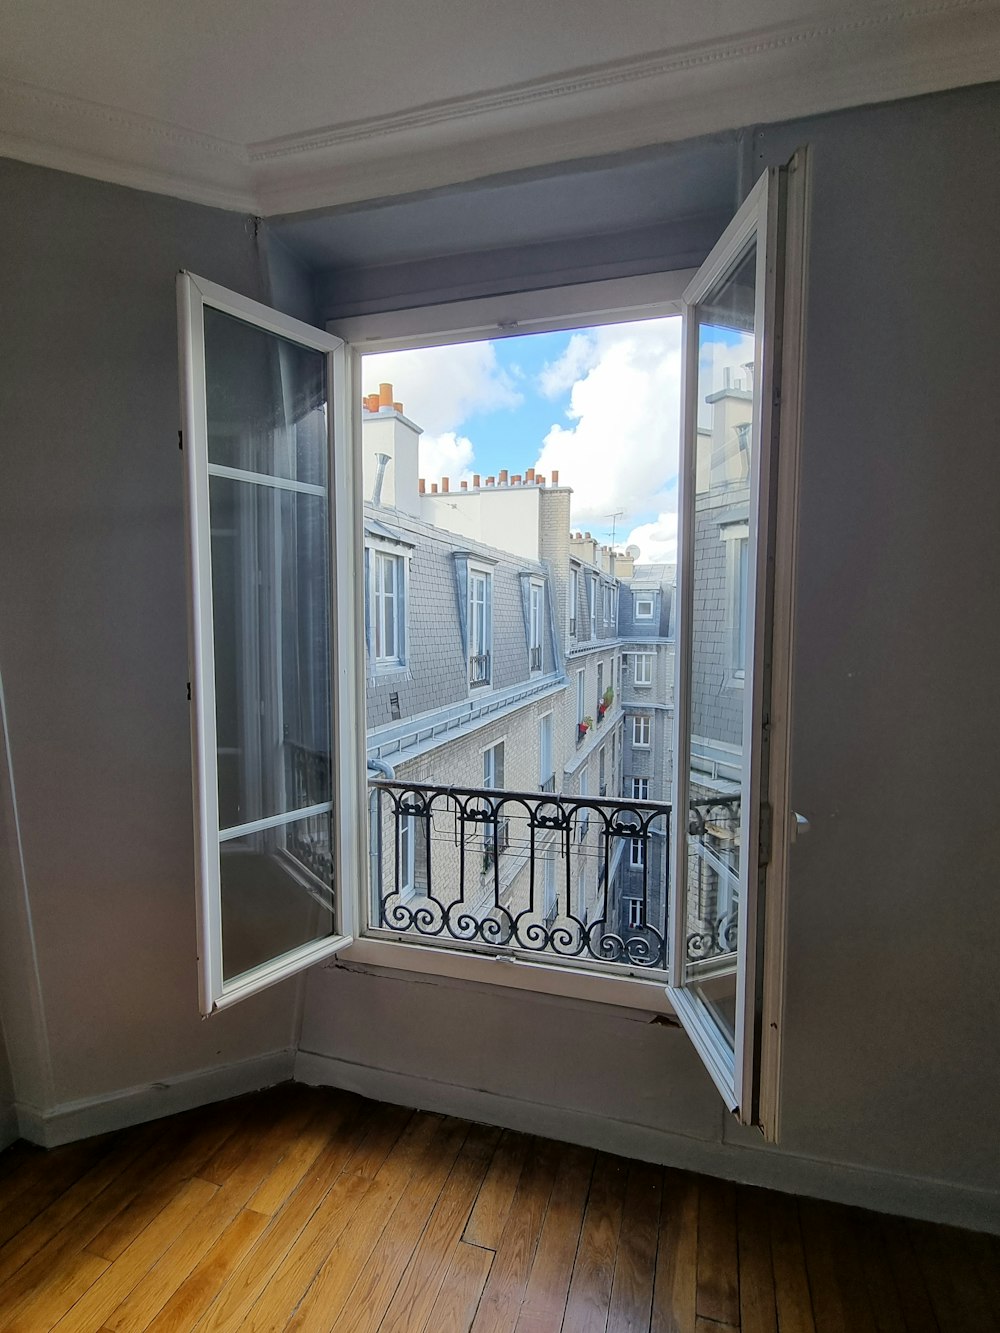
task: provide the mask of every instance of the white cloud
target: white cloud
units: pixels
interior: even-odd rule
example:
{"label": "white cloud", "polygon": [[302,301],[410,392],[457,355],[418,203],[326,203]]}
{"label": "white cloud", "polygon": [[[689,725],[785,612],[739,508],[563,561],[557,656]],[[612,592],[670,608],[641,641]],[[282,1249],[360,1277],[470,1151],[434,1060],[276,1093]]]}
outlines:
{"label": "white cloud", "polygon": [[462,479],[471,480],[474,452],[472,441],[451,431],[435,436],[424,434],[419,439],[419,474],[429,481],[437,481],[443,477],[448,477],[450,484],[455,485]]}
{"label": "white cloud", "polygon": [[676,511],[665,511],[660,513],[655,521],[635,527],[624,540],[624,546],[634,545],[639,547],[640,552],[636,563],[675,563],[677,558],[677,541],[678,521]]}
{"label": "white cloud", "polygon": [[561,356],[556,361],[545,364],[538,377],[539,388],[546,397],[556,398],[569,389],[595,364],[598,355],[597,340],[588,333],[574,333]]}
{"label": "white cloud", "polygon": [[572,520],[575,525],[585,522],[610,526],[605,516],[622,509],[626,517],[666,506],[666,494],[677,474],[680,394],[680,319],[671,318],[600,328],[574,335],[564,356],[543,371],[539,384],[543,391],[565,381],[575,367],[566,424],[555,424],[546,437],[535,467],[545,476],[558,469],[561,483],[573,486]]}
{"label": "white cloud", "polygon": [[405,414],[431,436],[442,436],[457,429],[473,414],[518,406],[523,401],[512,377],[497,364],[495,349],[488,341],[449,346],[366,355],[363,360],[363,390],[365,394],[375,392],[380,382],[392,382],[395,400],[402,402]]}

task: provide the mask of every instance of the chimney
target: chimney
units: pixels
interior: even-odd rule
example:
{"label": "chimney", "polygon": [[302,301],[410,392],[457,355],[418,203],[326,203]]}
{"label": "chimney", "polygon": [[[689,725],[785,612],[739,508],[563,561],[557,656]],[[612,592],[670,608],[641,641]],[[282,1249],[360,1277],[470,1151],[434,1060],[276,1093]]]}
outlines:
{"label": "chimney", "polygon": [[479,488],[481,484],[481,479],[480,474],[473,474],[472,484],[474,488]]}
{"label": "chimney", "polygon": [[[401,404],[394,400],[392,383],[379,384],[379,392],[364,394],[363,403],[365,410],[362,427],[363,483],[365,494],[386,508],[393,508],[417,516],[420,512],[420,495],[427,490],[419,485],[419,444],[420,428],[402,417]],[[384,466],[379,462],[383,456],[388,460]]]}
{"label": "chimney", "polygon": [[443,477],[441,480],[441,489],[442,493],[448,493],[449,489],[450,479],[447,477]]}
{"label": "chimney", "polygon": [[418,485],[418,493],[422,495],[426,493],[426,482],[424,478],[419,478]]}
{"label": "chimney", "polygon": [[460,489],[464,491],[468,491],[468,483],[465,479],[460,482]]}
{"label": "chimney", "polygon": [[431,482],[431,494],[438,494],[438,487],[437,483]]}
{"label": "chimney", "polygon": [[486,486],[491,487],[495,485],[495,476],[488,476],[486,480]]}
{"label": "chimney", "polygon": [[528,468],[525,473],[525,481],[531,482],[535,480],[535,468]]}
{"label": "chimney", "polygon": [[500,469],[498,476],[498,484],[503,485],[508,484],[508,469]]}
{"label": "chimney", "polygon": [[521,485],[521,474],[515,474],[511,477],[510,484],[513,485]]}
{"label": "chimney", "polygon": [[551,475],[551,482],[554,487],[559,484],[559,470],[552,470]]}

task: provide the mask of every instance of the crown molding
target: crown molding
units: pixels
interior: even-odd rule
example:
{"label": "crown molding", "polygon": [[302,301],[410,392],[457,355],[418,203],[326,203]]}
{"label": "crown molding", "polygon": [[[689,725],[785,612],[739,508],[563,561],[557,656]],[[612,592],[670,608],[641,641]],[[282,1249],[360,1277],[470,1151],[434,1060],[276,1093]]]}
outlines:
{"label": "crown molding", "polygon": [[214,206],[270,215],[322,208],[451,184],[487,175],[672,141],[754,123],[769,123],[1000,78],[1000,7],[995,0],[940,0],[936,2],[850,10],[824,23],[796,23],[744,33],[734,39],[660,51],[470,96],[433,102],[397,112],[255,143],[237,144],[157,120],[12,81],[0,81],[0,154]]}

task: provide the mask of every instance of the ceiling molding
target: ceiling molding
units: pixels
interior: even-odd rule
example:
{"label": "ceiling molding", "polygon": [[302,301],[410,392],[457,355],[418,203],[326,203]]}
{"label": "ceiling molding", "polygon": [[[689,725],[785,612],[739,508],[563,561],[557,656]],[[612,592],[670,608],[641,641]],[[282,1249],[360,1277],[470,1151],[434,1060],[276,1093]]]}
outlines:
{"label": "ceiling molding", "polygon": [[496,173],[666,142],[747,124],[781,120],[1000,78],[1000,7],[992,0],[939,0],[931,3],[849,10],[825,23],[797,23],[740,34],[732,39],[661,51],[495,90],[256,143],[238,144],[150,118],[12,81],[0,81],[0,154],[211,205],[268,215],[314,209],[441,186]]}

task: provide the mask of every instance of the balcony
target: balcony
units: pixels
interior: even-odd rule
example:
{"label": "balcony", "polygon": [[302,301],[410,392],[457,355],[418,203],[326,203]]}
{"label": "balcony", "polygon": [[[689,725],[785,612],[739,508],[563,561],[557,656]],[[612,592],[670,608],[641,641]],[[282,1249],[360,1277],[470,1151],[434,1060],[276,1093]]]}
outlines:
{"label": "balcony", "polygon": [[470,687],[481,687],[489,684],[490,678],[490,652],[473,655],[469,658],[469,681]]}
{"label": "balcony", "polygon": [[532,671],[540,671],[542,668],[542,650],[541,645],[536,645],[530,648],[529,661],[529,669]]}
{"label": "balcony", "polygon": [[[459,788],[380,780],[370,782],[372,933],[496,955],[502,953],[591,968],[597,963],[629,971],[664,969],[666,959],[666,920],[671,806],[658,803],[476,788]],[[643,866],[629,867],[627,851],[635,838],[643,847]],[[630,900],[642,903],[641,926],[628,927]],[[592,825],[598,836],[587,837]]]}

